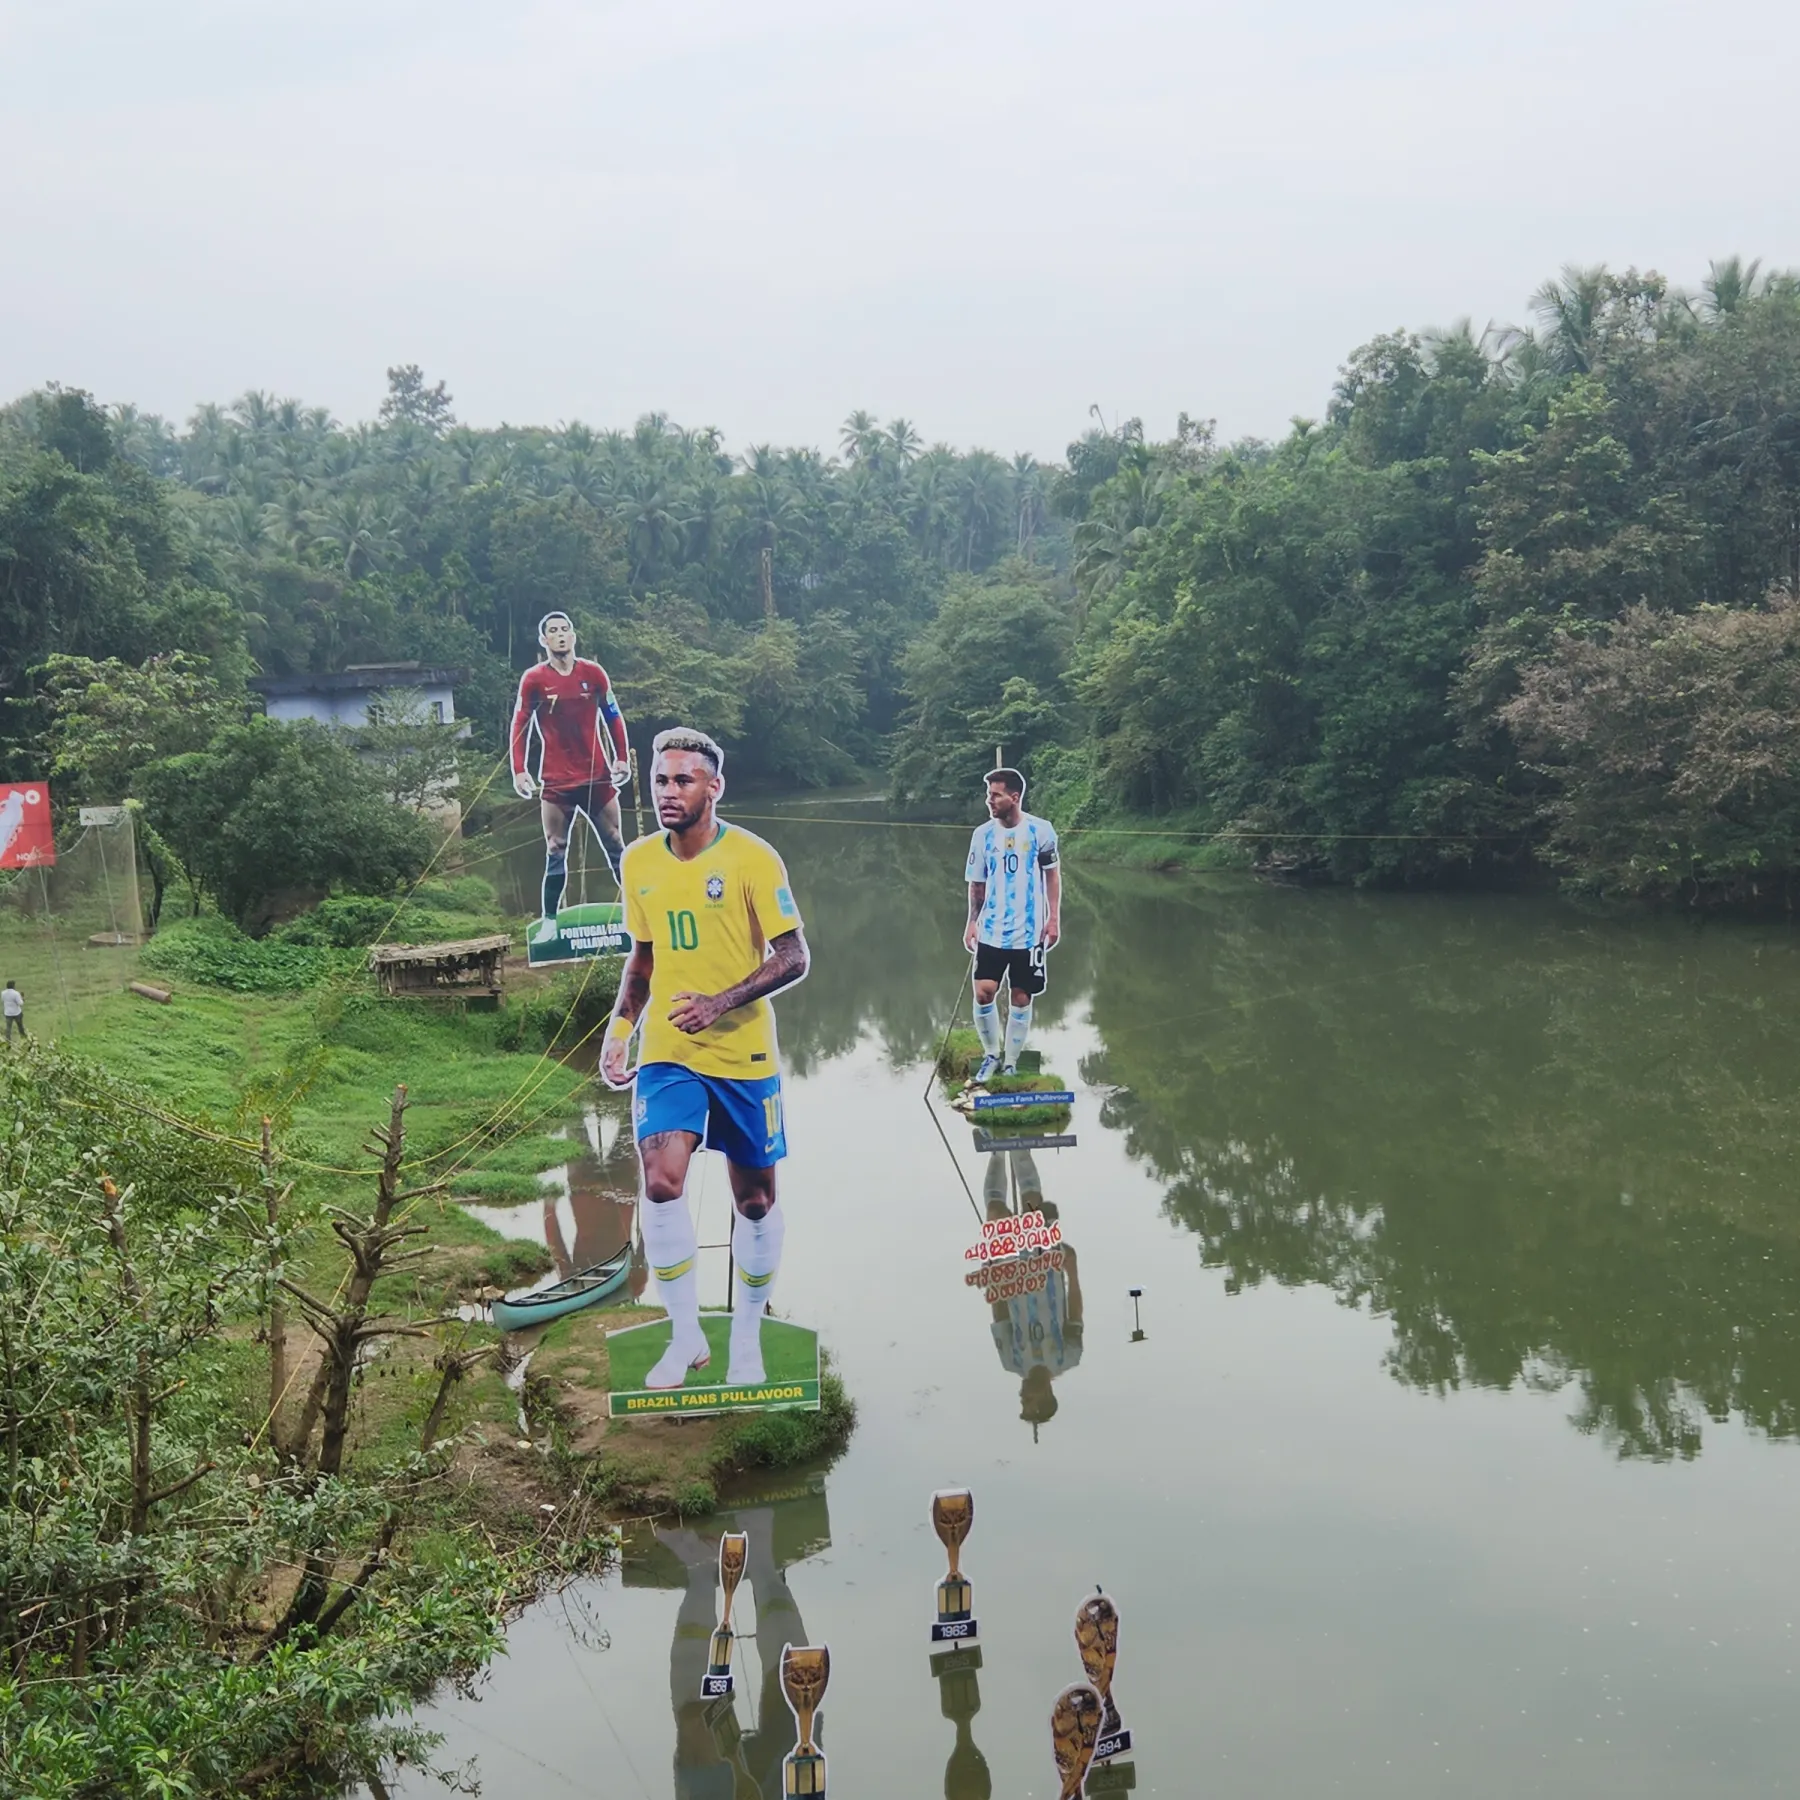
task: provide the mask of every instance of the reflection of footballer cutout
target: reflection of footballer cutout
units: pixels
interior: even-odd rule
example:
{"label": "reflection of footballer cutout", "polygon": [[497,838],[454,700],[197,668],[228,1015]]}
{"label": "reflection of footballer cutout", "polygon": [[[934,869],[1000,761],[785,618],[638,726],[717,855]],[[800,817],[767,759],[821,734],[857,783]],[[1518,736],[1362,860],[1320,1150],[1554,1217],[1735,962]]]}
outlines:
{"label": "reflection of footballer cutout", "polygon": [[793,1720],[778,1680],[781,1648],[785,1642],[806,1642],[803,1621],[776,1549],[776,1513],[768,1507],[750,1507],[732,1515],[729,1528],[745,1531],[749,1541],[743,1585],[752,1596],[761,1680],[755,1699],[755,1721],[747,1733],[739,1730],[732,1702],[699,1700],[717,1604],[719,1542],[685,1527],[656,1527],[655,1537],[684,1563],[688,1579],[676,1620],[670,1663],[671,1699],[676,1720],[675,1793],[682,1798],[708,1796],[747,1799],[780,1792],[782,1757],[793,1745]]}
{"label": "reflection of footballer cutout", "polygon": [[[633,1239],[637,1207],[634,1165],[628,1187],[619,1152],[631,1142],[623,1130],[602,1153],[599,1115],[590,1110],[583,1122],[585,1134],[584,1150],[566,1165],[566,1197],[573,1233],[564,1230],[561,1182],[547,1189],[542,1202],[545,1242],[560,1280],[605,1263]],[[641,1254],[635,1257],[625,1290],[635,1301],[648,1284]]]}
{"label": "reflection of footballer cutout", "polygon": [[613,1087],[625,1086],[628,1044],[641,1023],[643,1035],[635,1078],[633,1117],[643,1177],[642,1236],[660,1299],[671,1320],[671,1345],[645,1378],[647,1389],[680,1388],[689,1369],[705,1367],[711,1358],[699,1320],[696,1232],[684,1190],[693,1153],[702,1143],[725,1154],[736,1211],[732,1239],[736,1276],[727,1380],[733,1387],[765,1384],[760,1326],[781,1254],[786,1219],[776,1202],[775,1165],[786,1153],[774,1014],[767,997],[805,977],[810,962],[800,918],[780,855],[761,838],[717,818],[715,808],[724,787],[721,748],[698,730],[676,729],[657,736],[651,782],[661,833],[634,841],[622,859],[627,928],[633,941],[601,1059],[601,1075]]}
{"label": "reflection of footballer cutout", "polygon": [[[1043,1285],[992,1302],[992,1335],[1003,1366],[1021,1377],[1021,1417],[1036,1428],[1055,1414],[1058,1404],[1051,1385],[1056,1377],[1080,1362],[1083,1342],[1083,1308],[1075,1251],[1064,1239],[1058,1266],[1048,1268]],[[992,1152],[984,1182],[985,1214],[990,1221],[1039,1210],[1048,1224],[1058,1221],[1058,1208],[1044,1200],[1035,1161],[1029,1151]],[[1009,1163],[1014,1198],[1008,1202]],[[1018,1266],[1030,1269],[1033,1259],[1028,1256]]]}
{"label": "reflection of footballer cutout", "polygon": [[[1022,811],[1025,783],[1016,769],[1000,768],[986,776],[986,799],[990,818],[972,834],[966,869],[970,902],[963,946],[973,954],[974,1023],[984,1055],[971,1084],[978,1087],[998,1073],[1015,1076],[1031,1028],[1033,999],[1047,987],[1047,955],[1059,939],[1061,883],[1056,832],[1048,821]],[[1003,1036],[996,1000],[1002,984],[1011,988]]]}
{"label": "reflection of footballer cutout", "polygon": [[[596,662],[575,657],[576,633],[568,614],[552,611],[539,622],[538,639],[546,658],[522,676],[511,726],[511,760],[514,790],[524,799],[539,795],[546,853],[541,900],[542,919],[554,921],[566,887],[568,846],[576,815],[586,816],[613,875],[618,877],[622,844],[622,822],[618,791],[630,777],[627,731],[605,670]],[[527,767],[530,737],[535,733],[542,747],[536,784]],[[604,720],[609,742],[602,744],[600,721]]]}

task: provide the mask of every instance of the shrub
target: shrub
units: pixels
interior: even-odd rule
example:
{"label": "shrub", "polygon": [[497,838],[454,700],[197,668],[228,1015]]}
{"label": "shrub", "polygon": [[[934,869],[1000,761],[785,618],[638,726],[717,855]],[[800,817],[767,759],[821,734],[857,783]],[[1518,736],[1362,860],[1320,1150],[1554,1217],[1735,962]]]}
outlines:
{"label": "shrub", "polygon": [[1520,693],[1501,712],[1523,749],[1557,790],[1545,808],[1550,828],[1549,856],[1585,887],[1632,896],[1742,901],[1787,893],[1800,869],[1800,604],[1780,597],[1758,611],[1707,608],[1684,616],[1635,605],[1608,629],[1559,633],[1547,659],[1525,670]]}
{"label": "shrub", "polygon": [[248,937],[229,921],[214,915],[206,915],[166,927],[144,947],[140,960],[144,968],[204,985],[242,993],[276,993],[297,991],[316,986],[360,966],[360,955],[276,939],[256,940]]}

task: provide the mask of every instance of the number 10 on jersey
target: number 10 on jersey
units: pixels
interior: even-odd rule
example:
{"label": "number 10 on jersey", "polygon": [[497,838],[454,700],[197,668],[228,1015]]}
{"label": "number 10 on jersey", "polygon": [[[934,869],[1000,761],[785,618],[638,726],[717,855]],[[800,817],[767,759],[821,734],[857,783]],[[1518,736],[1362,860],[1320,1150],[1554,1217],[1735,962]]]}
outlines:
{"label": "number 10 on jersey", "polygon": [[694,913],[686,910],[678,911],[669,910],[666,915],[670,932],[671,948],[682,950],[695,950],[698,944],[697,922]]}

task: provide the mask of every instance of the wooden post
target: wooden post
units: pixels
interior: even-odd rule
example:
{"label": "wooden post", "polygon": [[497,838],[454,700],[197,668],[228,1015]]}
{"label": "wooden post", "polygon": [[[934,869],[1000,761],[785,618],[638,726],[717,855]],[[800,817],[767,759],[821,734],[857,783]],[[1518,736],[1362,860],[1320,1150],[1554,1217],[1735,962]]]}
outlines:
{"label": "wooden post", "polygon": [[644,824],[642,798],[641,773],[637,751],[633,746],[629,752],[636,836],[640,837],[644,836]]}
{"label": "wooden post", "polygon": [[995,768],[999,768],[1004,766],[1004,745],[996,745],[995,758]]}
{"label": "wooden post", "polygon": [[267,1254],[269,1374],[268,1429],[272,1446],[280,1453],[282,1442],[278,1416],[287,1391],[286,1329],[286,1309],[278,1273],[281,1264],[279,1245],[279,1208],[283,1197],[276,1186],[271,1116],[261,1116],[261,1161],[266,1218],[269,1234]]}

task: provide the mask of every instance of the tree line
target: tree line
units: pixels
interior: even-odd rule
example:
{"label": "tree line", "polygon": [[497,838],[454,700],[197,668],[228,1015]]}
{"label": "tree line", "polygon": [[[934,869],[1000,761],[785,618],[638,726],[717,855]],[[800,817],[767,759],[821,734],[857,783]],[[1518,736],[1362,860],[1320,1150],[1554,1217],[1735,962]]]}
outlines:
{"label": "tree line", "polygon": [[[923,443],[911,421],[851,414],[833,453],[759,445],[733,456],[716,433],[648,414],[631,430],[461,426],[445,386],[398,366],[376,421],[345,428],[323,410],[260,393],[197,411],[185,427],[60,389],[29,395],[0,414],[0,755],[16,775],[58,750],[66,789],[150,792],[171,755],[265,756],[213,738],[255,668],[277,676],[413,657],[470,671],[459,700],[491,760],[540,615],[560,606],[618,681],[636,732],[685,718],[720,735],[743,778],[813,785],[884,773],[903,803],[962,794],[998,742],[1067,825],[1158,818],[1274,873],[1352,881],[1492,880],[1546,865],[1602,891],[1736,902],[1784,897],[1799,861],[1800,282],[1731,258],[1689,294],[1653,274],[1572,268],[1535,295],[1535,326],[1384,334],[1350,354],[1320,419],[1298,419],[1280,441],[1221,444],[1203,419],[1151,442],[1136,419],[1086,430],[1059,465]],[[135,720],[103,771],[82,765],[94,717]],[[118,706],[131,683],[161,693],[166,704]]]}
{"label": "tree line", "polygon": [[1076,817],[1184,811],[1199,830],[1232,831],[1265,868],[1330,879],[1416,881],[1547,864],[1607,893],[1749,902],[1788,897],[1800,851],[1800,281],[1730,260],[1688,295],[1654,275],[1571,269],[1536,295],[1537,329],[1385,335],[1353,353],[1321,421],[1299,420],[1277,445],[1146,444],[1132,425],[1085,452],[1117,461],[1076,510],[1072,611],[1063,658],[1034,679],[1068,709],[1047,740],[1078,752],[1049,762]]}

